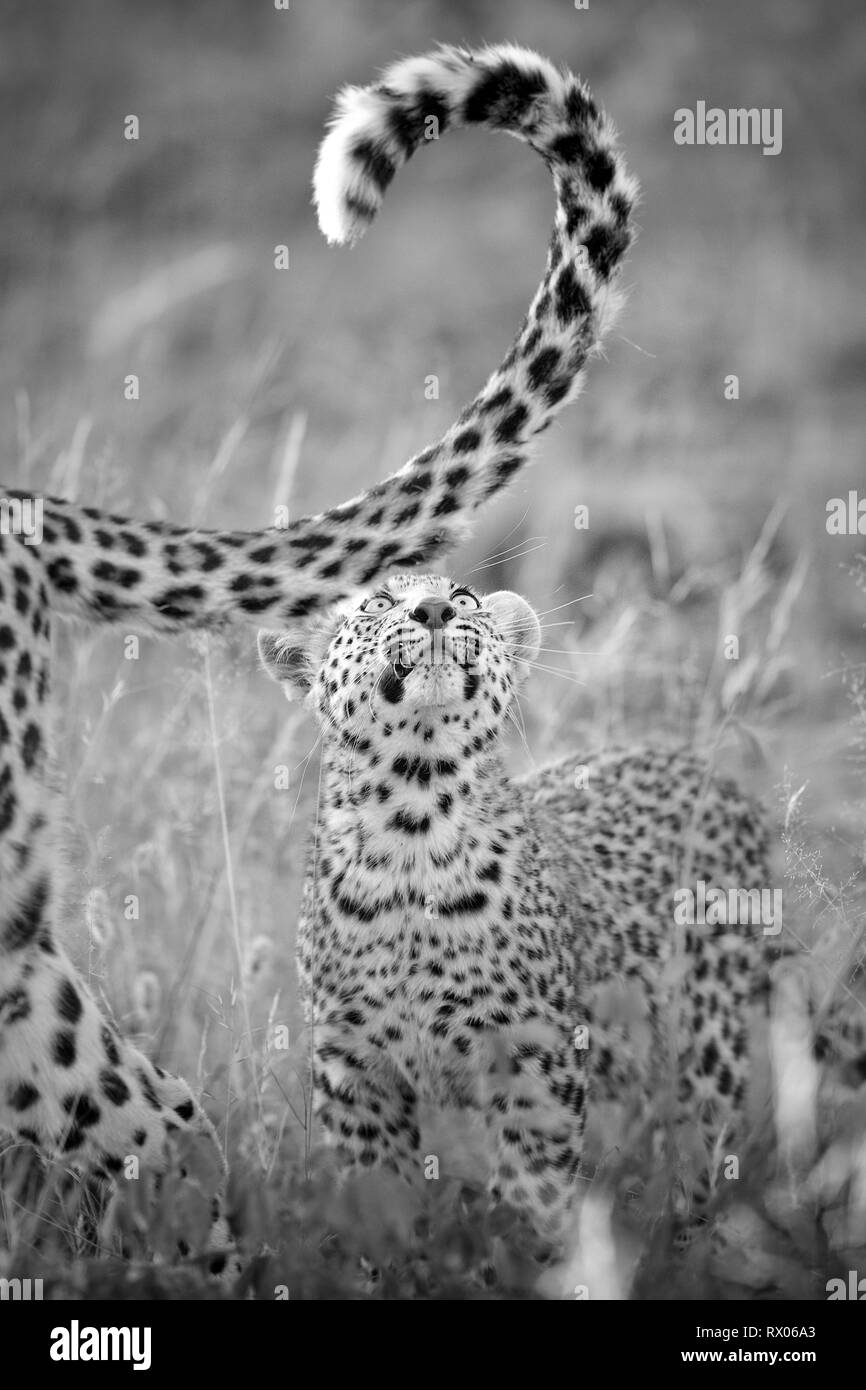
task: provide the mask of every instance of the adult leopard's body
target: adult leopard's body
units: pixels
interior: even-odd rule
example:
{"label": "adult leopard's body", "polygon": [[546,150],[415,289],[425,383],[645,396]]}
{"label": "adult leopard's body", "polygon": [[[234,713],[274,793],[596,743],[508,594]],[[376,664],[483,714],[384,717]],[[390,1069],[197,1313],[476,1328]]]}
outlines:
{"label": "adult leopard's body", "polygon": [[[617,308],[616,275],[631,240],[635,186],[621,165],[612,129],[580,82],[532,53],[507,47],[473,54],[451,49],[397,64],[373,88],[345,92],[316,170],[320,223],[330,239],[351,240],[372,217],[395,170],[424,140],[432,115],[439,131],[462,122],[506,130],[539,150],[553,171],[558,204],[545,274],[514,345],[488,383],[441,439],[383,482],[338,507],[267,533],[207,532],[159,522],[141,522],[58,499],[8,492],[0,509],[0,1126],[65,1161],[107,1175],[119,1175],[128,1156],[156,1172],[166,1164],[166,1139],[178,1128],[213,1133],[185,1083],[157,1068],[108,1024],[62,949],[58,878],[59,804],[50,763],[50,622],[57,614],[166,632],[252,620],[292,626],[327,611],[330,605],[393,569],[427,562],[467,534],[474,510],[511,480],[527,460],[530,442],[579,391],[583,370]],[[27,518],[37,523],[38,536],[22,534]]]}

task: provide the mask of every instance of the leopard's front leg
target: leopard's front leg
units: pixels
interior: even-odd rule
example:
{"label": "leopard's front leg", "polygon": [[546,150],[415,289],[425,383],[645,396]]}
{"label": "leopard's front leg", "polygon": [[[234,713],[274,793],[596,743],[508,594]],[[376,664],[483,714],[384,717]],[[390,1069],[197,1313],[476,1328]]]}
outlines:
{"label": "leopard's front leg", "polygon": [[410,1080],[388,1061],[387,1054],[376,1049],[364,1050],[355,1027],[332,1019],[316,1025],[314,1040],[314,1114],[321,1127],[326,1143],[338,1152],[343,1174],[382,1165],[410,1182],[418,1181],[420,1137],[417,1121],[417,1094]]}
{"label": "leopard's front leg", "polygon": [[587,1074],[586,1053],[574,1049],[570,1036],[545,1045],[505,1044],[506,1063],[499,1061],[490,1069],[495,1088],[487,1111],[489,1132],[495,1146],[496,1162],[491,1184],[492,1195],[521,1211],[538,1234],[556,1251],[565,1235],[575,1195],[585,1121]]}

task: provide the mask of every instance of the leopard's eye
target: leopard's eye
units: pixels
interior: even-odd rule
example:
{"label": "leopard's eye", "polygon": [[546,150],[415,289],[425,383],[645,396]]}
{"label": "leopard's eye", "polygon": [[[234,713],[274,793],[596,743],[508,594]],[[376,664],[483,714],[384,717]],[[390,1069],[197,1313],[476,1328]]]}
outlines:
{"label": "leopard's eye", "polygon": [[457,609],[463,611],[470,611],[480,608],[480,602],[476,596],[470,591],[466,589],[460,589],[451,594],[450,599],[451,604]]}
{"label": "leopard's eye", "polygon": [[385,594],[375,594],[363,602],[359,611],[371,615],[382,614],[394,607],[394,600],[389,596]]}

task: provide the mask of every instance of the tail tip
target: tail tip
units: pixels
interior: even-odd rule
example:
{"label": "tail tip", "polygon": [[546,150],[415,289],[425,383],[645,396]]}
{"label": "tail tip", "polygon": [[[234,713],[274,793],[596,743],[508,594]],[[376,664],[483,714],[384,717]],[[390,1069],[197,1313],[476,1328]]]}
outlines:
{"label": "tail tip", "polygon": [[361,237],[372,219],[357,198],[353,197],[348,183],[346,162],[342,152],[328,146],[334,136],[328,136],[322,145],[316,166],[313,183],[313,200],[316,210],[319,229],[329,245],[352,245]]}
{"label": "tail tip", "polygon": [[359,159],[359,142],[369,135],[373,97],[364,89],[349,87],[339,94],[331,127],[320,146],[313,176],[313,201],[316,208],[319,228],[329,244],[351,245],[359,240],[376,216],[382,201],[381,192],[371,178],[363,160]]}

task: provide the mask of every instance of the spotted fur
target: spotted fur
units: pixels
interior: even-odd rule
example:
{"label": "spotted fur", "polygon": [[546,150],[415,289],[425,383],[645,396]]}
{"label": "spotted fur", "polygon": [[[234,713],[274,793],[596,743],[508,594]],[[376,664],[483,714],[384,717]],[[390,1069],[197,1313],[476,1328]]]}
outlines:
{"label": "spotted fur", "polygon": [[[344,92],[317,166],[316,187],[322,228],[331,239],[351,240],[372,217],[391,174],[423,140],[426,115],[435,114],[440,132],[465,122],[505,130],[535,147],[553,171],[557,205],[545,274],[513,347],[485,387],[442,438],[380,484],[337,507],[268,532],[203,531],[157,521],[145,523],[62,500],[7,492],[0,512],[0,1127],[76,1165],[113,1176],[129,1157],[158,1172],[165,1164],[167,1138],[179,1128],[213,1135],[203,1112],[183,1082],[160,1071],[106,1022],[57,941],[60,892],[56,877],[59,812],[49,749],[50,629],[54,614],[145,627],[162,634],[250,619],[294,625],[390,571],[427,561],[466,534],[474,509],[509,482],[527,459],[529,442],[578,391],[583,371],[616,307],[615,276],[631,241],[635,185],[625,172],[609,125],[582,84],[532,53],[508,47],[473,54],[452,49],[397,64],[374,87]],[[16,509],[36,501],[43,507],[42,533],[35,545],[15,531]]]}
{"label": "spotted fur", "polygon": [[767,887],[766,832],[750,801],[687,751],[612,751],[564,760],[520,782],[504,775],[499,745],[521,676],[538,647],[539,622],[526,601],[512,594],[479,595],[440,576],[396,576],[357,607],[342,607],[303,651],[272,633],[259,636],[264,664],[293,694],[304,691],[322,723],[323,745],[321,793],[298,943],[300,978],[314,1040],[317,1115],[350,1166],[383,1163],[416,1180],[422,1169],[418,1115],[424,1104],[478,1109],[490,1130],[493,1192],[525,1210],[543,1233],[557,1233],[568,1212],[580,1160],[587,1097],[657,1091],[669,1065],[668,1022],[675,989],[682,980],[682,1020],[675,1039],[680,1071],[673,1108],[701,1122],[711,1140],[731,1125],[746,1099],[749,1012],[767,976],[760,927],[690,928],[682,939],[686,971],[671,970],[676,944],[673,893],[685,874],[722,886]]}

